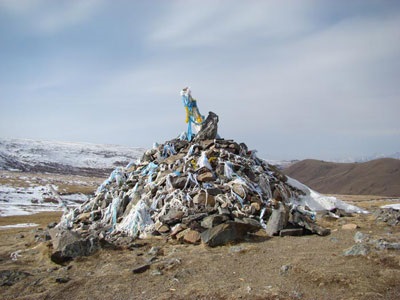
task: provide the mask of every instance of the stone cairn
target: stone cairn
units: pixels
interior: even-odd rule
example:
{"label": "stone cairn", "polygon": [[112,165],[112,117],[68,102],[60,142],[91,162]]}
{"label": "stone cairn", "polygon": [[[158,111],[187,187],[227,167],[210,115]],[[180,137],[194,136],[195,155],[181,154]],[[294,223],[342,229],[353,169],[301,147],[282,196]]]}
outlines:
{"label": "stone cairn", "polygon": [[197,244],[203,243],[212,247],[242,240],[250,233],[263,229],[270,235],[300,235],[307,231],[321,235],[329,234],[329,230],[316,225],[315,212],[299,204],[298,199],[305,193],[287,184],[287,178],[275,167],[258,158],[245,144],[219,138],[217,132],[218,116],[214,113],[210,112],[201,129],[191,142],[178,138],[166,142],[146,151],[139,162],[130,164],[124,168],[118,167],[98,189],[95,196],[80,206],[64,213],[59,224],[50,230],[54,251],[51,259],[56,262],[63,262],[76,256],[89,255],[105,245],[118,245],[151,235],[164,235],[182,242]]}

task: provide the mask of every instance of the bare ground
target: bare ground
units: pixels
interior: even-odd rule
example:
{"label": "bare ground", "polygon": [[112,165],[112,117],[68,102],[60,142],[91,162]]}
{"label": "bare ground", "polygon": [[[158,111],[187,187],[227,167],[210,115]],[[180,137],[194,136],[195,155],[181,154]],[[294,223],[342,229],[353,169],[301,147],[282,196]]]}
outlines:
{"label": "bare ground", "polygon": [[[342,252],[355,244],[353,237],[357,230],[377,238],[400,242],[400,228],[376,221],[372,214],[341,218],[337,220],[324,220],[323,224],[332,229],[331,235],[324,237],[313,235],[298,237],[268,237],[261,231],[242,243],[214,248],[198,245],[180,244],[162,237],[135,241],[129,249],[104,249],[89,257],[78,258],[64,266],[53,264],[49,258],[50,242],[37,241],[43,235],[40,229],[27,228],[0,230],[0,279],[4,284],[4,277],[14,275],[11,286],[0,286],[0,298],[5,299],[272,299],[400,299],[400,250],[373,251],[365,256],[344,256]],[[0,225],[6,224],[34,222],[44,229],[49,222],[59,221],[60,213],[46,213],[29,216],[0,218]],[[367,196],[350,196],[347,200],[370,209],[385,204],[381,197]],[[132,273],[133,269],[150,261],[150,268],[140,273]],[[341,225],[355,223],[359,228],[352,230],[344,230]],[[11,260],[10,253],[21,250],[16,260]],[[153,247],[158,247],[158,251],[149,251]]]}

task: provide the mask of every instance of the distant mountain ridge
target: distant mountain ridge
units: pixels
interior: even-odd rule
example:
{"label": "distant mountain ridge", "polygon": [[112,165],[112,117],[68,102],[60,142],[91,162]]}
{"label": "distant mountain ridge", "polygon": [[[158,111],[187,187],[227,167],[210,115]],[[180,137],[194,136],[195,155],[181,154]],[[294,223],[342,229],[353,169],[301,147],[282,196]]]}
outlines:
{"label": "distant mountain ridge", "polygon": [[365,162],[382,158],[389,158],[400,159],[400,152],[394,152],[396,153],[389,154],[375,153],[371,155],[366,156],[362,156],[355,158],[351,157],[339,159],[335,159],[331,162],[344,163],[364,162]]}
{"label": "distant mountain ridge", "polygon": [[298,180],[315,190],[322,193],[337,194],[355,194],[370,195],[393,196],[400,196],[400,160],[392,158],[381,158],[365,162],[357,163],[338,163],[309,159],[303,160],[294,164],[283,170],[285,174]]}
{"label": "distant mountain ridge", "polygon": [[0,169],[7,170],[15,170],[29,172],[42,172],[77,175],[98,176],[108,176],[111,170],[118,166],[126,166],[130,161],[135,160],[141,157],[145,150],[144,148],[138,148],[114,145],[63,142],[41,141],[25,139],[8,139],[0,138]]}

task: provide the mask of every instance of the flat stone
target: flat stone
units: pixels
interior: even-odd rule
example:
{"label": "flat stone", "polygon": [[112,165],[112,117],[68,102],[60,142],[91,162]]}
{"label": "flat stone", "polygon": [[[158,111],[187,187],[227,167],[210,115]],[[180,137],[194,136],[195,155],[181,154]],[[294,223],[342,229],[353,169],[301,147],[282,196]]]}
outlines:
{"label": "flat stone", "polygon": [[170,231],[170,227],[168,225],[164,224],[163,224],[157,228],[157,231],[162,234],[168,233]]}
{"label": "flat stone", "polygon": [[187,227],[185,224],[178,223],[180,224],[176,224],[171,230],[170,236],[173,238],[176,238],[176,235],[182,231],[188,228]]}
{"label": "flat stone", "polygon": [[197,213],[195,214],[189,215],[189,216],[182,219],[182,223],[185,225],[188,225],[195,221],[198,221],[203,219],[209,215],[206,213]]}
{"label": "flat stone", "polygon": [[201,226],[208,229],[227,221],[231,219],[226,215],[211,215],[204,218],[201,223]]}
{"label": "flat stone", "polygon": [[370,253],[370,247],[367,245],[360,243],[358,243],[356,244],[350,248],[347,249],[343,251],[343,255],[346,256],[358,256],[360,255],[365,256]]}
{"label": "flat stone", "polygon": [[228,222],[218,225],[205,231],[201,235],[202,242],[211,247],[219,246],[238,241],[242,240],[246,237],[247,233],[255,229],[252,225],[240,222],[227,221]]}
{"label": "flat stone", "polygon": [[143,273],[149,269],[150,269],[150,264],[145,264],[137,266],[131,271],[135,274]]}
{"label": "flat stone", "polygon": [[215,204],[215,197],[203,191],[198,192],[193,198],[193,203],[202,205],[209,206],[213,207]]}
{"label": "flat stone", "polygon": [[351,223],[347,224],[342,225],[342,229],[345,230],[354,230],[358,228],[359,228],[358,225]]}
{"label": "flat stone", "polygon": [[255,231],[262,228],[262,227],[259,221],[256,220],[252,218],[242,218],[241,221],[245,223],[253,226],[254,228],[253,232],[254,231]]}
{"label": "flat stone", "polygon": [[188,228],[182,231],[177,234],[176,235],[176,239],[181,242],[185,241],[184,240],[184,236],[192,229]]}
{"label": "flat stone", "polygon": [[190,229],[184,234],[183,239],[183,241],[187,243],[194,244],[199,244],[201,240],[200,232]]}
{"label": "flat stone", "polygon": [[175,210],[176,209],[172,209],[165,215],[160,217],[160,221],[165,224],[170,225],[176,224],[177,223],[181,221],[184,215],[185,214],[181,211]]}
{"label": "flat stone", "polygon": [[289,229],[284,229],[280,230],[279,235],[280,236],[282,237],[287,236],[302,236],[304,231],[303,228],[293,228]]}
{"label": "flat stone", "polygon": [[58,283],[66,283],[70,281],[70,278],[68,277],[57,277],[55,281]]}
{"label": "flat stone", "polygon": [[197,180],[200,182],[207,182],[214,181],[215,179],[215,177],[211,171],[207,169],[207,171],[203,172],[199,174],[198,173]]}
{"label": "flat stone", "polygon": [[219,194],[222,194],[223,192],[220,188],[214,187],[212,188],[207,188],[206,190],[209,195],[216,196]]}

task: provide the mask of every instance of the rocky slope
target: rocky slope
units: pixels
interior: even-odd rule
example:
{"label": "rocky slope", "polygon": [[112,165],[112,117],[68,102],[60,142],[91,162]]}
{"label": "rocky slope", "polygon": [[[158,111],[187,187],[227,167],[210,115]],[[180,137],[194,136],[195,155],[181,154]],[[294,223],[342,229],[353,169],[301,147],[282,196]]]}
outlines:
{"label": "rocky slope", "polygon": [[298,180],[309,186],[309,187],[322,193],[339,194],[350,194],[392,196],[400,196],[400,160],[389,158],[383,158],[361,163],[335,163],[309,159],[301,161],[290,166],[283,171],[285,174]]}

